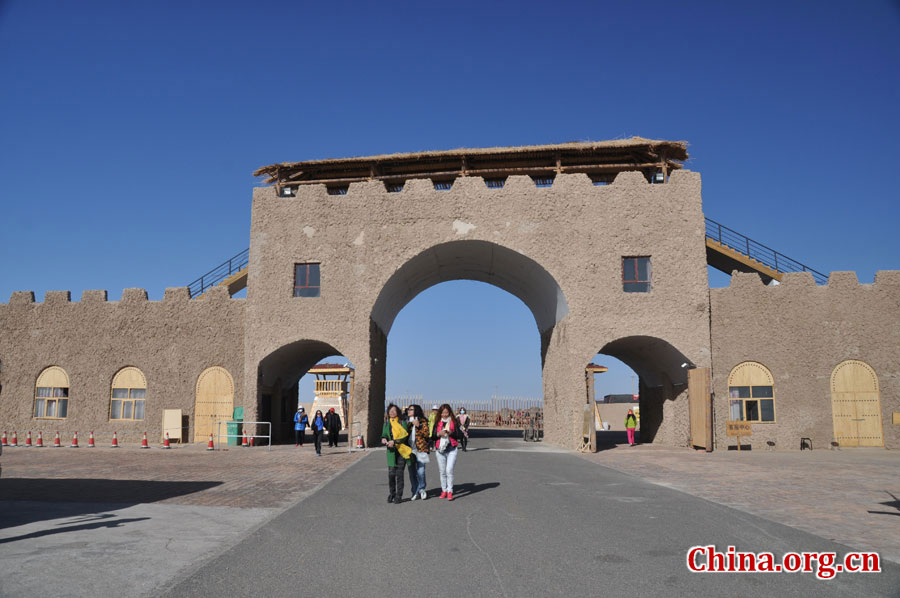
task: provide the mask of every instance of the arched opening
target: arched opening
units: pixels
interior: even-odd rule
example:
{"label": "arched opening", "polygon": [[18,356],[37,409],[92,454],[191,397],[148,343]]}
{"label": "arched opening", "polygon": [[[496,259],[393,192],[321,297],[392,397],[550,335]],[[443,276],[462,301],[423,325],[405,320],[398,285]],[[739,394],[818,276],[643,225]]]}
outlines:
{"label": "arched opening", "polygon": [[598,433],[596,438],[598,447],[607,447],[627,444],[629,440],[626,425],[626,417],[630,409],[634,413],[635,433],[635,441],[639,443],[641,439],[641,415],[639,399],[639,375],[623,361],[610,355],[598,353],[586,369],[588,392],[593,402],[591,406]]}
{"label": "arched opening", "polygon": [[[467,280],[441,283],[422,292],[402,310],[396,319],[388,343],[389,355],[386,372],[386,402],[392,402],[403,408],[418,403],[428,414],[435,405],[448,403],[457,415],[463,408],[471,421],[470,434],[473,438],[494,437],[521,437],[525,410],[538,414],[542,406],[541,341],[530,310],[516,297],[491,285]],[[502,414],[501,422],[495,417]]]}
{"label": "arched opening", "polygon": [[[272,442],[277,444],[295,443],[294,426],[294,415],[301,404],[311,417],[314,405],[325,410],[333,406],[338,411],[339,406],[347,402],[352,391],[353,377],[353,364],[337,349],[330,344],[320,341],[304,339],[287,344],[272,352],[260,361],[258,369],[258,420],[272,422]],[[348,417],[341,415],[342,424],[346,429]],[[319,366],[323,365],[336,366],[325,370]],[[345,374],[337,370],[351,370]]]}
{"label": "arched opening", "polygon": [[516,297],[528,308],[539,332],[540,343],[534,346],[540,351],[542,368],[553,329],[568,313],[569,309],[564,293],[552,275],[534,260],[514,250],[486,241],[467,240],[450,242],[435,246],[415,256],[398,269],[384,285],[374,304],[371,316],[372,324],[371,347],[371,375],[369,409],[369,439],[376,437],[380,432],[386,388],[387,338],[400,311],[422,292],[442,282],[466,280],[489,284],[499,288]]}
{"label": "arched opening", "polygon": [[662,441],[676,445],[688,445],[690,432],[687,400],[688,370],[695,366],[691,360],[666,340],[650,336],[628,336],[609,342],[600,349],[599,353],[616,358],[632,370],[637,377],[638,404],[640,415],[640,438],[642,442]]}

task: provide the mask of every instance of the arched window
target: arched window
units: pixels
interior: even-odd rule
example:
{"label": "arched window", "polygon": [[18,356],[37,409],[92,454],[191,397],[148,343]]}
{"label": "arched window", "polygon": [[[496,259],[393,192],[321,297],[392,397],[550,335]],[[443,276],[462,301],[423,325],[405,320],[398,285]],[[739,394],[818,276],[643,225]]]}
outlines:
{"label": "arched window", "polygon": [[110,420],[144,420],[147,381],[141,370],[135,367],[126,367],[117,372],[113,379],[111,387]]}
{"label": "arched window", "polygon": [[69,379],[64,369],[57,366],[52,366],[43,370],[38,377],[35,387],[33,418],[56,419],[63,419],[67,417],[69,394]]}
{"label": "arched window", "polygon": [[736,421],[763,422],[775,422],[774,378],[768,369],[760,363],[749,361],[738,364],[731,372],[728,378],[729,396],[729,419]]}

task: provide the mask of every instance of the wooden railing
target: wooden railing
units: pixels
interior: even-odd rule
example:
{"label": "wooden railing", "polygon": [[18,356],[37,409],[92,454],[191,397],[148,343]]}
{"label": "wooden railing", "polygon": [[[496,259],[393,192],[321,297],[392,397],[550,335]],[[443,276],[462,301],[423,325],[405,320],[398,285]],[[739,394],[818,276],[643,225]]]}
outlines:
{"label": "wooden railing", "polygon": [[344,395],[346,391],[346,382],[343,380],[315,380],[315,395],[322,397],[340,397]]}

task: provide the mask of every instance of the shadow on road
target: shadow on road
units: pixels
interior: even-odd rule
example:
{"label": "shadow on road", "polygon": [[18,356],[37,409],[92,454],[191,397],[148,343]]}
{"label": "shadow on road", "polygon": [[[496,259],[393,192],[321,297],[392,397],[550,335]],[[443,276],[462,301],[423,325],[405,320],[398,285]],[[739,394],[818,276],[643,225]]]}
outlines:
{"label": "shadow on road", "polygon": [[146,503],[151,503],[198,492],[221,485],[221,481],[190,481],[176,482],[132,480],[73,479],[20,478],[2,478],[0,482],[0,501],[16,501],[0,506],[0,529],[39,521],[83,515],[95,516],[98,511],[108,510],[107,505],[114,505],[119,508]]}
{"label": "shadow on road", "polygon": [[885,491],[893,500],[881,503],[879,503],[887,507],[895,509],[895,511],[875,511],[869,510],[868,513],[873,514],[882,514],[889,515],[900,516],[900,498],[888,491]]}
{"label": "shadow on road", "polygon": [[[599,431],[597,435],[596,447],[598,452],[615,448],[622,446],[628,446],[627,435],[627,431]],[[640,445],[640,431],[635,431],[635,442]]]}
{"label": "shadow on road", "polygon": [[453,493],[454,499],[461,498],[486,490],[494,489],[500,486],[500,482],[491,482],[489,483],[478,484],[472,483],[454,484]]}
{"label": "shadow on road", "polygon": [[[0,544],[8,543],[23,540],[40,538],[46,536],[72,532],[90,530],[102,528],[112,528],[119,527],[126,523],[148,520],[151,517],[140,517],[136,518],[121,519],[109,521],[99,521],[99,522],[68,526],[56,529],[48,529],[13,537],[5,538],[0,538]],[[108,513],[96,515],[98,519],[107,519],[116,515]]]}

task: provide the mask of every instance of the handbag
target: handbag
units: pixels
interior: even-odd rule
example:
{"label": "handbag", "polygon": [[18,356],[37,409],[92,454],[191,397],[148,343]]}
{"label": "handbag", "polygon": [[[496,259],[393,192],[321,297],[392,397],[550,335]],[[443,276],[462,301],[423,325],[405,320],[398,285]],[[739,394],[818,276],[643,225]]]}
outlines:
{"label": "handbag", "polygon": [[418,463],[427,464],[430,460],[428,452],[419,452],[414,452],[416,459]]}
{"label": "handbag", "polygon": [[443,454],[447,452],[451,445],[449,437],[443,437],[439,440],[438,447],[438,451]]}

